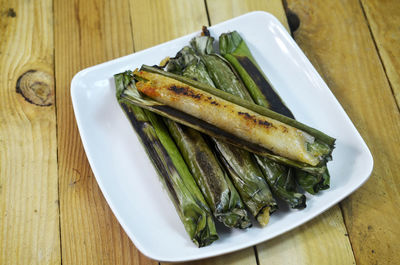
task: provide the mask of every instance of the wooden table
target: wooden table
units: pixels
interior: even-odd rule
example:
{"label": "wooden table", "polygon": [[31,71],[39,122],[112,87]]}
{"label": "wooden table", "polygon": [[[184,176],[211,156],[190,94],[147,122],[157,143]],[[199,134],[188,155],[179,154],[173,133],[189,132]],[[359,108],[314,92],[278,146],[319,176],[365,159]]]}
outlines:
{"label": "wooden table", "polygon": [[285,6],[300,18],[300,27],[294,33],[294,38],[325,80],[354,123],[371,150],[375,162],[374,171],[368,182],[341,203],[310,222],[277,238],[250,248],[220,257],[189,263],[199,264],[400,264],[400,114],[400,0],[301,1],[293,0],[242,1],[180,0],[147,1],[133,0],[44,0],[40,1],[0,0],[0,264],[158,264],[140,253],[130,241],[111,212],[100,191],[86,158],[77,129],[70,98],[70,82],[75,73],[84,68],[149,47],[200,29],[201,25],[211,25],[252,10],[263,10],[272,13],[289,29],[285,12]]}

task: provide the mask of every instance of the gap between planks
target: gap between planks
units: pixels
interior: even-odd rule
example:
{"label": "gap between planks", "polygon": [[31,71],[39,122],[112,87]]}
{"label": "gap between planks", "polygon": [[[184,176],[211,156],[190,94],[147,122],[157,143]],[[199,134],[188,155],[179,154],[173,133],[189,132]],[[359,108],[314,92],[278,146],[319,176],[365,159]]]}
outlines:
{"label": "gap between planks", "polygon": [[388,75],[387,70],[380,51],[372,29],[367,15],[363,4],[361,0],[358,0],[360,6],[367,25],[372,40],[379,59],[381,65],[385,74],[386,79],[391,90],[391,92],[395,100],[398,111],[400,112],[400,102],[397,101],[394,89],[390,79]]}
{"label": "gap between planks", "polygon": [[207,14],[208,26],[211,26],[211,23],[209,11],[207,3],[207,0],[204,0],[204,4],[206,13]]}
{"label": "gap between planks", "polygon": [[[62,242],[62,236],[61,229],[62,231],[61,219],[61,215],[60,198],[61,200],[60,191],[60,186],[59,165],[58,161],[59,163],[58,137],[58,133],[57,104],[54,104],[55,120],[55,126],[56,144],[57,142],[56,148],[56,152],[57,174],[57,198],[58,196],[57,202],[58,206],[59,232],[60,260],[60,265],[64,264],[63,263]],[[55,34],[55,22],[54,24],[55,18],[55,7],[54,0],[52,2],[52,18],[53,22],[52,26],[53,34],[53,67],[54,89],[54,102],[57,102],[57,95],[56,70],[55,53],[56,55],[55,46]]]}

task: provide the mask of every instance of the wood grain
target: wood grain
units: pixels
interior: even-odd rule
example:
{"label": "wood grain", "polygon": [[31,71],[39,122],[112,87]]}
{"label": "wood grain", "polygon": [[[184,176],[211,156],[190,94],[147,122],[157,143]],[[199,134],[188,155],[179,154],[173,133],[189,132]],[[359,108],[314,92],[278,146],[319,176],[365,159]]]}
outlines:
{"label": "wood grain", "polygon": [[[56,120],[54,102],[53,58],[53,34],[52,1],[47,0],[36,3],[32,1],[17,1],[8,0],[0,2],[0,140],[0,264],[59,264],[61,260],[60,250],[57,163]],[[49,101],[43,107],[36,99],[47,94]],[[36,16],[39,12],[43,16]]]}
{"label": "wood grain", "polygon": [[285,28],[289,31],[287,20],[283,5],[281,0],[251,0],[247,1],[237,0],[228,0],[218,1],[206,0],[207,5],[211,24],[214,25],[221,22],[243,14],[254,11],[263,11],[268,12],[274,15],[283,24]]}
{"label": "wood grain", "polygon": [[[133,28],[134,45],[136,51],[147,48],[166,41],[200,30],[203,25],[208,25],[206,9],[203,1],[199,0],[193,1],[172,0],[166,1],[145,1],[133,0],[131,3],[131,17]],[[247,248],[247,249],[223,256],[186,263],[183,264],[230,264],[234,265],[245,264],[256,264],[256,259],[253,248]],[[140,9],[137,8],[140,5]]]}
{"label": "wood grain", "polygon": [[397,102],[398,108],[400,109],[400,45],[400,1],[396,0],[387,0],[383,1],[371,0],[361,0],[362,5],[375,41],[388,78]]}
{"label": "wood grain", "polygon": [[400,215],[398,208],[400,201],[400,145],[400,115],[370,34],[367,23],[363,14],[359,1],[311,1],[289,0],[288,4],[290,9],[297,13],[300,18],[301,24],[295,35],[296,40],[312,61],[313,65],[319,65],[320,72],[368,145],[374,158],[374,171],[370,178],[364,185],[341,204],[357,264],[396,264],[400,259]]}
{"label": "wood grain", "polygon": [[349,241],[346,228],[343,224],[343,218],[340,210],[337,205],[336,208],[328,211],[304,225],[290,232],[257,246],[260,264],[342,264],[356,264]]}
{"label": "wood grain", "polygon": [[135,50],[138,51],[167,41],[200,30],[203,25],[208,26],[207,14],[203,0],[186,1],[182,0],[172,0],[162,1],[152,0],[148,1],[138,0],[130,0],[132,28]]}
{"label": "wood grain", "polygon": [[62,256],[63,264],[157,264],[138,252],[124,232],[105,201],[91,171],[84,152],[76,125],[70,99],[70,85],[73,75],[82,69],[133,52],[133,46],[129,14],[129,2],[125,0],[109,1],[84,0],[70,1],[56,0],[54,9],[55,27],[55,53],[57,98],[58,148],[60,192]]}
{"label": "wood grain", "polygon": [[[270,241],[257,245],[257,249],[259,260],[259,264],[338,264],[337,261],[341,260],[343,264],[354,264],[354,259],[350,243],[346,235],[346,228],[344,224],[341,212],[339,206],[335,206],[324,214],[316,218],[311,222],[307,223],[299,228],[289,232],[284,235]],[[287,21],[283,6],[281,1],[253,1],[249,2],[243,1],[209,1],[210,21],[222,21],[241,14],[256,10],[260,10],[269,12],[278,18],[284,26],[288,29]],[[336,255],[330,255],[320,254],[329,252]],[[214,10],[226,10],[222,12],[211,12]],[[222,5],[226,2],[226,8]]]}
{"label": "wood grain", "polygon": [[245,265],[252,265],[252,264],[256,265],[257,263],[255,253],[253,248],[246,248],[246,249],[221,256],[205,259],[195,261],[179,263],[161,263],[164,265],[170,265],[174,264],[185,265]]}

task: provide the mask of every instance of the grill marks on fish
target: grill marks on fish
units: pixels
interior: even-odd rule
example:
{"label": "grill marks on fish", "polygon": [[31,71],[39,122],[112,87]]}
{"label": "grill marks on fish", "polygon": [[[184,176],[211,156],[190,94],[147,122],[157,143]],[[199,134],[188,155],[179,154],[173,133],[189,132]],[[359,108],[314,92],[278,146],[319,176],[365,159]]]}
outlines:
{"label": "grill marks on fish", "polygon": [[255,122],[253,123],[257,123],[257,119],[253,116],[255,115],[251,115],[245,112],[240,112],[239,110],[238,114],[242,116],[246,119]]}
{"label": "grill marks on fish", "polygon": [[[238,111],[238,115],[243,117],[247,120],[253,122],[254,124],[258,124],[266,128],[267,129],[272,129],[270,128],[277,129],[277,127],[271,123],[265,120],[261,119],[257,119],[255,115],[250,115],[250,114],[246,112],[242,112]],[[288,128],[282,125],[279,125],[279,127],[283,133],[288,133]]]}
{"label": "grill marks on fish", "polygon": [[[253,152],[264,154],[268,148],[268,154],[273,153],[296,160],[314,165],[318,162],[313,157],[305,156],[306,149],[302,144],[304,137],[298,133],[296,129],[270,118],[264,116],[240,106],[236,105],[214,95],[196,88],[174,79],[156,74],[145,72],[140,72],[140,77],[149,80],[137,82],[136,87],[140,92],[156,100],[169,106],[168,112],[173,112],[178,119],[189,117],[181,114],[184,112],[192,118],[184,125],[191,126],[196,125],[195,128],[201,131],[209,134],[213,131],[212,137],[222,138],[232,144],[241,146]],[[162,108],[161,105],[154,105],[150,108]],[[288,138],[282,139],[283,134],[287,135]],[[206,124],[203,128],[198,124]],[[194,123],[194,117],[198,117]],[[290,149],[287,143],[291,143]],[[166,115],[168,113],[160,111]],[[215,130],[218,127],[223,128]],[[248,143],[254,143],[248,146]]]}
{"label": "grill marks on fish", "polygon": [[190,124],[197,124],[196,129],[213,137],[221,139],[230,144],[241,147],[246,147],[250,150],[257,153],[262,154],[270,153],[268,150],[258,145],[251,142],[245,140],[231,133],[225,131],[207,122],[193,116],[185,113],[166,105],[154,105],[151,109],[157,110],[164,113],[169,115],[170,117],[174,117],[186,126],[190,126]]}
{"label": "grill marks on fish", "polygon": [[167,88],[171,91],[178,95],[182,95],[192,97],[193,99],[197,99],[201,100],[202,99],[202,95],[198,93],[196,93],[188,87],[178,86],[173,85]]}
{"label": "grill marks on fish", "polygon": [[[192,90],[188,87],[178,86],[173,85],[169,87],[168,88],[168,89],[178,95],[181,95],[190,97],[196,100],[207,102],[213,105],[218,106],[221,104],[219,103],[212,97],[211,96],[203,97],[203,95]],[[226,107],[226,105],[223,106]]]}
{"label": "grill marks on fish", "polygon": [[270,123],[264,120],[258,120],[258,124],[263,126],[267,128],[274,127],[272,128],[277,128]]}
{"label": "grill marks on fish", "polygon": [[257,119],[255,115],[250,115],[249,113],[245,112],[240,112],[239,110],[238,115],[239,115],[243,117],[247,120],[251,121],[255,124],[257,124],[257,123],[262,126],[263,126],[268,129],[273,128],[277,128],[274,125],[269,122],[265,120],[259,119]]}
{"label": "grill marks on fish", "polygon": [[[197,93],[189,87],[172,85],[167,88],[167,89],[178,95],[187,96],[197,100],[209,103],[216,106],[220,106],[221,104],[217,102],[218,101],[211,96],[203,97],[203,95],[199,93]],[[243,112],[239,111],[236,113],[240,116],[245,118],[246,120],[251,121],[255,124],[259,124],[267,129],[273,128],[276,129],[276,127],[268,121],[260,119],[257,119],[255,115],[252,115],[246,112]],[[280,127],[284,128],[282,132],[288,132],[287,128],[283,126]],[[222,106],[226,108],[226,104]]]}

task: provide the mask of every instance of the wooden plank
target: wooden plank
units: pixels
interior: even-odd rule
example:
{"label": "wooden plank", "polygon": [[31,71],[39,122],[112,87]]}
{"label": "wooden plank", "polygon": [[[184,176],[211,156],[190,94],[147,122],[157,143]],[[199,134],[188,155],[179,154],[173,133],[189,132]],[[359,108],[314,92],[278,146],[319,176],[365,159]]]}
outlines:
{"label": "wooden plank", "polygon": [[[157,1],[155,0],[149,1],[131,0],[131,17],[133,28],[134,45],[136,51],[150,47],[155,45],[190,33],[195,31],[199,31],[203,25],[208,25],[207,15],[205,6],[203,0],[189,1],[174,0],[164,1]],[[233,265],[240,264],[256,264],[256,260],[253,248],[249,248],[241,251],[223,256],[187,263],[185,264],[229,264]]]}
{"label": "wooden plank", "polygon": [[355,264],[353,253],[348,238],[347,231],[343,223],[343,218],[340,210],[338,206],[326,212],[319,217],[312,220],[306,224],[294,230],[279,237],[257,246],[260,264]]}
{"label": "wooden plank", "polygon": [[319,65],[320,72],[350,117],[371,150],[374,158],[374,171],[370,178],[364,185],[341,204],[344,214],[344,219],[346,224],[356,260],[358,264],[396,264],[400,259],[400,213],[397,208],[400,203],[400,145],[400,115],[370,34],[367,23],[363,14],[359,1],[314,1],[289,0],[289,8],[300,16],[301,25],[295,36],[296,40],[312,61],[313,65]]}
{"label": "wooden plank", "polygon": [[36,3],[32,1],[22,1],[2,0],[0,4],[0,137],[0,264],[60,264],[61,260],[59,234],[59,218],[58,195],[56,124],[56,119],[54,103],[53,56],[53,31],[52,0],[47,0]]}
{"label": "wooden plank", "polygon": [[187,1],[177,0],[158,1],[154,0],[147,1],[139,0],[131,0],[131,17],[135,51],[138,51],[196,31],[199,31],[203,25],[207,26],[208,24],[207,16],[205,6],[202,0]]}
{"label": "wooden plank", "polygon": [[161,263],[164,265],[170,265],[174,264],[185,265],[244,265],[242,264],[248,265],[257,264],[256,259],[255,253],[253,248],[248,248],[243,250],[228,254],[221,256],[205,259],[195,261],[179,263]]}
{"label": "wooden plank", "polygon": [[[339,207],[335,205],[332,209],[303,226],[273,240],[257,245],[257,250],[260,264],[335,264],[340,256],[344,264],[352,264],[354,261],[350,243],[346,235],[346,230]],[[261,10],[269,12],[278,18],[284,26],[288,29],[287,21],[283,6],[281,1],[207,1],[211,22],[215,21],[219,22],[241,14],[256,10]],[[324,255],[329,249],[329,253],[334,253],[337,255]]]}
{"label": "wooden plank", "polygon": [[400,109],[400,71],[399,73],[400,65],[400,35],[399,31],[400,19],[400,1],[396,0],[377,1],[367,0],[361,0],[362,5],[375,41],[388,78],[397,101],[397,104]]}
{"label": "wooden plank", "polygon": [[63,264],[157,264],[138,252],[118,223],[104,199],[91,171],[84,152],[76,125],[70,99],[70,83],[73,75],[83,68],[134,52],[132,40],[129,13],[129,2],[125,0],[108,1],[84,0],[70,1],[56,0],[54,9],[55,27],[55,55],[57,98],[58,144],[58,152],[59,164],[62,256]]}
{"label": "wooden plank", "polygon": [[260,0],[248,0],[250,1],[234,0],[214,1],[206,0],[211,24],[213,25],[229,19],[249,12],[256,11],[265,11],[270,13],[277,17],[279,21],[283,24],[289,32],[289,29],[286,16],[283,5],[281,0],[270,0],[266,1]]}

